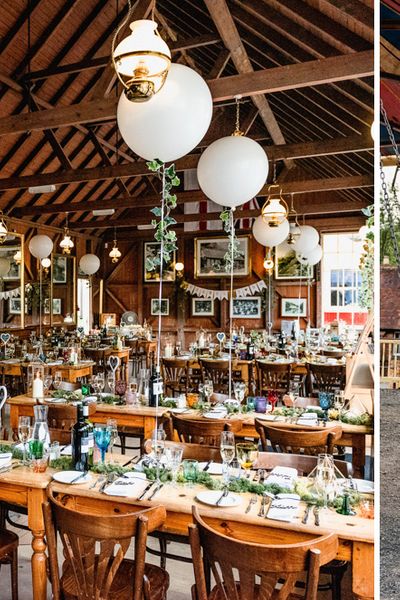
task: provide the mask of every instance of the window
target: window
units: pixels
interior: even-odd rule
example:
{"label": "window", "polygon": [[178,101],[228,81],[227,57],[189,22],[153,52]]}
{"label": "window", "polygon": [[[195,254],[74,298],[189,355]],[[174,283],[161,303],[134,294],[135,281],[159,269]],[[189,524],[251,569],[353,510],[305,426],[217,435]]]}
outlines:
{"label": "window", "polygon": [[90,303],[90,291],[89,282],[87,278],[78,278],[78,287],[77,291],[78,303],[78,309],[77,313],[78,319],[78,326],[84,328],[84,333],[87,334],[89,333],[90,325],[90,314],[91,310]]}
{"label": "window", "polygon": [[359,306],[359,296],[362,278],[359,268],[360,257],[362,253],[362,242],[356,233],[341,233],[339,234],[326,234],[322,235],[323,255],[321,266],[322,300],[322,323],[327,324],[333,321],[342,320],[349,324],[361,327],[365,323],[367,316],[367,311]]}

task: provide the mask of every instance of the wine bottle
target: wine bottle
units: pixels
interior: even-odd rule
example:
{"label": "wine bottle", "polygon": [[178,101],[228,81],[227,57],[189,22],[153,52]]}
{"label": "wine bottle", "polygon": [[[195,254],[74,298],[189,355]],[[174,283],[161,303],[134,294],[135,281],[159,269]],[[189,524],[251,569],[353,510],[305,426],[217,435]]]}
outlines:
{"label": "wine bottle", "polygon": [[152,367],[152,373],[149,379],[149,407],[155,407],[159,405],[162,398],[163,392],[163,382],[162,378],[160,374],[160,367],[153,364]]}
{"label": "wine bottle", "polygon": [[94,427],[92,423],[89,419],[89,406],[86,401],[83,405],[83,416],[86,424],[88,428],[88,462],[89,466],[93,466],[94,442]]}
{"label": "wine bottle", "polygon": [[77,420],[72,429],[71,443],[72,445],[72,465],[74,470],[81,471],[87,471],[89,464],[89,433],[87,424],[84,416],[82,403],[77,404]]}

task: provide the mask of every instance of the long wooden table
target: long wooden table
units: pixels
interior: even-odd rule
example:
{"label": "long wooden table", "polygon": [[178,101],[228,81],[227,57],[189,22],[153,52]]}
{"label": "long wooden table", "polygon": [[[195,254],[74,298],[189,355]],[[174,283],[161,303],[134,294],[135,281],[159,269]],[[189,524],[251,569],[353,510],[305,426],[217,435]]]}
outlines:
{"label": "long wooden table", "polygon": [[[62,364],[53,364],[55,363],[44,364],[44,368],[45,366],[53,376],[56,371],[61,371],[63,380],[74,383],[80,378],[91,376],[93,372],[93,367],[95,363],[92,361],[84,361],[76,365]],[[13,360],[6,360],[0,361],[0,372],[4,378],[5,375],[11,376],[22,376],[22,367],[26,365],[29,366],[29,363],[24,363],[17,359]]]}
{"label": "long wooden table", "polygon": [[258,505],[246,515],[244,511],[250,500],[250,494],[242,494],[243,500],[239,506],[232,508],[208,507],[194,499],[197,492],[205,489],[200,486],[173,488],[167,484],[159,491],[152,502],[134,500],[127,498],[105,495],[89,489],[89,483],[81,485],[73,486],[52,482],[49,489],[66,505],[80,511],[95,514],[126,512],[134,507],[138,508],[161,504],[167,508],[167,518],[163,530],[170,533],[187,536],[189,523],[191,523],[191,508],[194,503],[198,506],[201,514],[212,526],[221,532],[232,537],[260,543],[275,543],[280,544],[301,542],[315,536],[333,532],[337,534],[339,541],[338,559],[352,562],[352,589],[356,598],[365,600],[374,598],[373,576],[374,570],[374,534],[373,521],[358,516],[348,517],[340,515],[333,511],[321,514],[321,527],[316,527],[311,518],[306,526],[300,522],[306,505],[303,505],[299,515],[292,523],[268,520],[257,516]]}
{"label": "long wooden table", "polygon": [[[169,412],[168,408],[161,407],[157,409],[146,406],[121,406],[98,403],[92,419],[99,423],[106,423],[109,418],[115,418],[119,427],[123,426],[142,429],[145,438],[149,438],[156,425],[157,419]],[[373,435],[373,429],[369,427],[352,425],[335,421],[327,422],[327,427],[332,427],[339,424],[342,428],[342,435],[337,444],[352,448],[352,462],[355,477],[363,477],[366,463],[366,435]],[[18,428],[18,419],[19,415],[33,416],[33,408],[35,400],[26,396],[18,396],[7,400],[10,410],[10,425],[16,435]],[[240,420],[242,424],[241,429],[235,434],[241,437],[258,437],[254,424],[254,419],[258,413],[247,413],[249,414],[231,415],[231,420]],[[298,426],[278,421],[268,421],[269,426],[280,427],[300,428]],[[196,411],[189,411],[180,415],[189,418],[202,418],[208,421]]]}

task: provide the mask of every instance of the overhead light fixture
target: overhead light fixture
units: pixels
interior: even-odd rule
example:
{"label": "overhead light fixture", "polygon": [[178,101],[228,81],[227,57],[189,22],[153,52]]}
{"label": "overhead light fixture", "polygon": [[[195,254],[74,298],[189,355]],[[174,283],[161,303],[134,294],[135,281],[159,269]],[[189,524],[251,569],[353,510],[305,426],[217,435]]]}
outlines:
{"label": "overhead light fixture", "polygon": [[3,216],[2,212],[0,212],[0,244],[4,243],[6,241],[8,233],[8,229]]}
{"label": "overhead light fixture", "polygon": [[115,213],[115,209],[96,209],[92,211],[93,216],[111,216]]}
{"label": "overhead light fixture", "polygon": [[22,260],[22,254],[21,250],[17,250],[13,257],[14,262],[18,265],[21,264]]}
{"label": "overhead light fixture", "polygon": [[271,227],[278,227],[288,216],[288,207],[284,199],[282,198],[280,185],[273,185],[269,186],[269,191],[273,188],[278,188],[277,193],[270,193],[262,208],[261,213],[263,221]]}
{"label": "overhead light fixture", "polygon": [[117,263],[120,258],[122,255],[117,245],[116,232],[115,227],[114,230],[114,234],[113,247],[109,254],[109,256],[112,260],[113,263]]}
{"label": "overhead light fixture", "polygon": [[43,268],[45,275],[47,275],[49,271],[49,269],[51,265],[51,259],[47,257],[48,258],[45,258],[41,259],[41,265]]}
{"label": "overhead light fixture", "polygon": [[267,252],[263,263],[265,270],[269,271],[273,269],[274,267],[274,262],[272,256],[271,248],[267,248]]}
{"label": "overhead light fixture", "polygon": [[127,16],[118,28],[112,42],[112,62],[118,78],[123,86],[126,97],[133,102],[142,102],[148,100],[161,89],[166,80],[171,63],[171,53],[167,45],[157,31],[157,24],[154,20],[155,5],[153,7],[151,20],[145,19],[135,21],[130,24],[131,34],[120,42],[114,50],[114,45],[118,34],[129,20],[131,16],[133,7],[131,0],[127,0],[129,9]]}
{"label": "overhead light fixture", "polygon": [[175,265],[175,270],[179,273],[181,273],[184,269],[184,263],[182,262],[176,262]]}
{"label": "overhead light fixture", "polygon": [[56,187],[53,183],[48,185],[38,186],[32,186],[28,188],[28,192],[32,194],[36,194],[51,193],[55,191],[56,191]]}
{"label": "overhead light fixture", "polygon": [[288,215],[288,219],[294,219],[289,224],[289,234],[286,241],[288,245],[294,245],[299,238],[301,234],[301,230],[298,222],[297,213],[294,208],[293,197],[293,192],[291,195],[291,203]]}
{"label": "overhead light fixture", "polygon": [[62,249],[63,254],[70,255],[71,251],[74,246],[74,242],[71,238],[70,233],[68,227],[68,213],[66,213],[66,224],[64,228],[64,236],[59,245]]}

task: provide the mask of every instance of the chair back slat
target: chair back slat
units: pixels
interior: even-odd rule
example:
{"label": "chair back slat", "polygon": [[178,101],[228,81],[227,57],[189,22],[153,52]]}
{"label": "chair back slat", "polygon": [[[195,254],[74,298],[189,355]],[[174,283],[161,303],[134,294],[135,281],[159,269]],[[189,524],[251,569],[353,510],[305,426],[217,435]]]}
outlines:
{"label": "chair back slat", "polygon": [[236,423],[222,420],[214,421],[199,420],[183,418],[173,414],[172,419],[172,424],[174,431],[175,429],[181,442],[206,445],[215,447],[220,445],[220,439],[222,431],[233,431],[238,430],[241,426],[240,422]]}
{"label": "chair back slat", "polygon": [[259,394],[265,395],[268,390],[275,390],[284,393],[289,390],[289,386],[291,374],[291,363],[279,363],[275,364],[271,363],[265,363],[261,361],[256,361],[258,388]]}
{"label": "chair back slat", "polygon": [[264,422],[255,419],[255,427],[260,436],[261,444],[264,451],[268,451],[268,445],[267,441],[269,441],[273,451],[278,452],[296,454],[303,454],[315,456],[320,453],[325,453],[332,454],[335,442],[341,437],[342,429],[339,425],[328,429],[318,429],[310,427],[306,430],[278,428],[269,426]]}
{"label": "chair back slat", "polygon": [[307,369],[311,379],[313,391],[332,392],[344,389],[345,379],[345,365],[316,364],[312,363],[307,363]]}

